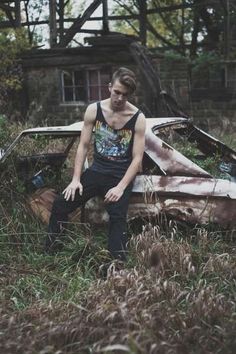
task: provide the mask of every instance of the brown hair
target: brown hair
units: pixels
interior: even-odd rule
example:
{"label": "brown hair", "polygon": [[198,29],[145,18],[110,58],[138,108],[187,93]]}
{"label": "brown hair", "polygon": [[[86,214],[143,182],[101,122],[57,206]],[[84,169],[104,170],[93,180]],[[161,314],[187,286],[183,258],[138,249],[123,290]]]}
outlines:
{"label": "brown hair", "polygon": [[119,69],[114,72],[112,77],[111,84],[112,86],[116,80],[119,80],[121,84],[125,86],[129,89],[129,93],[132,94],[135,92],[136,88],[136,79],[135,75],[133,71],[129,69],[124,67],[120,67]]}

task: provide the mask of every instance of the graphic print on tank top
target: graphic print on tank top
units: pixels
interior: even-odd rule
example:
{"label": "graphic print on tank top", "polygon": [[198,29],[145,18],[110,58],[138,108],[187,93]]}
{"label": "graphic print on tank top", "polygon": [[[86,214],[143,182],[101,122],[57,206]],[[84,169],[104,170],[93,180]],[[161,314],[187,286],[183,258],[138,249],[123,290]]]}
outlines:
{"label": "graphic print on tank top", "polygon": [[105,123],[97,120],[95,126],[95,144],[97,152],[104,157],[112,160],[116,160],[122,158],[126,158],[130,142],[132,138],[132,130],[123,128],[118,130],[113,129]]}

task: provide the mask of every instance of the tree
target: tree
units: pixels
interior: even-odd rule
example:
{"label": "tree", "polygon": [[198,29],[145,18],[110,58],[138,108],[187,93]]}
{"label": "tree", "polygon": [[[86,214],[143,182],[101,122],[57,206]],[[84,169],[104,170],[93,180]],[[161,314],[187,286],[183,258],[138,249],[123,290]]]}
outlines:
{"label": "tree", "polygon": [[[146,24],[147,34],[147,45],[150,47],[158,47],[158,49],[163,51],[170,50],[182,55],[194,57],[203,51],[215,51],[220,55],[224,55],[225,52],[229,51],[230,43],[230,28],[236,19],[236,6],[232,0],[146,0],[147,6]],[[114,26],[119,31],[140,36],[140,27],[138,19],[140,11],[140,4],[144,2],[139,0],[113,0],[116,4],[113,12],[125,16],[129,16],[122,21],[116,22]]]}
{"label": "tree", "polygon": [[[16,109],[17,111],[17,105],[13,104],[12,100],[17,93],[21,90],[23,77],[20,63],[19,58],[20,53],[24,50],[30,48],[30,46],[25,29],[19,28],[14,29],[5,29],[0,32],[0,63],[1,61],[0,70],[0,107],[1,113],[11,114]],[[0,19],[5,16],[1,11],[0,13]]]}

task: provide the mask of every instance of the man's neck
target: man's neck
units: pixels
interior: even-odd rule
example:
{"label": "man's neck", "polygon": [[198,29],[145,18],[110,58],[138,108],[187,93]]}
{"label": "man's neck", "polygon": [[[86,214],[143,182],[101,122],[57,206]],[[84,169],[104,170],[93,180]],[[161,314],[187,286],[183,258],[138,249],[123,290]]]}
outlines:
{"label": "man's neck", "polygon": [[127,101],[123,106],[119,107],[114,107],[112,104],[111,100],[109,100],[108,105],[109,106],[107,106],[112,113],[123,112],[126,110],[127,106]]}

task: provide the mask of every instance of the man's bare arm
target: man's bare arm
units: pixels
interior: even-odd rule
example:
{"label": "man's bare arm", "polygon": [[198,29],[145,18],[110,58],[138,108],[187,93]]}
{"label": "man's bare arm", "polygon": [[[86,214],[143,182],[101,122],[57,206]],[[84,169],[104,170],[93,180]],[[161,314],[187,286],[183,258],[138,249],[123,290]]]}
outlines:
{"label": "man's bare arm", "polygon": [[117,186],[109,190],[105,196],[104,202],[114,202],[119,200],[123,193],[125,189],[134,178],[140,169],[142,161],[144,151],[145,141],[145,132],[146,124],[145,117],[142,113],[138,117],[135,128],[133,148],[132,157],[132,161],[124,176]]}
{"label": "man's bare arm", "polygon": [[78,189],[81,196],[83,191],[83,187],[81,183],[80,184],[80,179],[87,154],[92,135],[92,133],[96,116],[96,110],[97,112],[96,104],[92,104],[88,106],[84,116],[84,125],[81,134],[80,140],[75,159],[74,166],[74,170],[73,177],[71,183],[67,186],[63,192],[64,196],[66,200],[72,199],[72,202],[74,200],[76,191]]}

